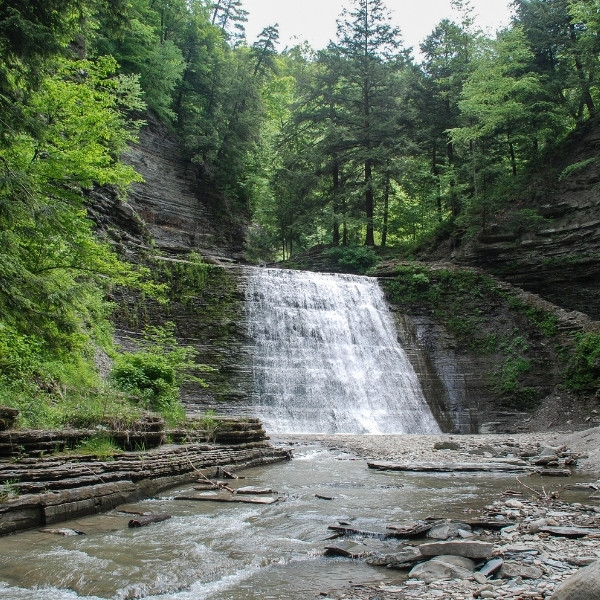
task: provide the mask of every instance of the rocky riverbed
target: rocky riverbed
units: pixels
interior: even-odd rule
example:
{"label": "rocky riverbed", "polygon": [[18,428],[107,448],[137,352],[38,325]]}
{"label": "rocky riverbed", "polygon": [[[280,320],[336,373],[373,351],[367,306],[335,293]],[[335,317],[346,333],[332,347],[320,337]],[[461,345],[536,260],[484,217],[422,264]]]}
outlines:
{"label": "rocky riverbed", "polygon": [[[371,463],[382,461],[391,466],[436,465],[440,467],[461,464],[487,466],[496,463],[521,465],[523,472],[515,475],[515,485],[493,500],[480,512],[465,514],[464,520],[446,520],[437,515],[426,521],[387,525],[389,532],[400,534],[395,552],[381,553],[369,532],[338,531],[339,536],[331,541],[326,551],[383,568],[401,570],[406,576],[404,583],[396,585],[351,585],[343,591],[324,591],[319,597],[333,600],[434,599],[465,600],[475,598],[490,598],[518,600],[591,600],[600,598],[600,461],[600,427],[580,432],[476,436],[338,436],[334,438],[311,437],[339,450],[346,451],[368,459]],[[585,499],[580,502],[565,502],[559,492],[549,491],[557,478],[547,477],[548,485],[532,484],[527,474],[540,469],[554,469],[556,475],[570,471],[590,475],[584,483],[569,484],[567,478],[561,479],[562,487],[580,487]]]}

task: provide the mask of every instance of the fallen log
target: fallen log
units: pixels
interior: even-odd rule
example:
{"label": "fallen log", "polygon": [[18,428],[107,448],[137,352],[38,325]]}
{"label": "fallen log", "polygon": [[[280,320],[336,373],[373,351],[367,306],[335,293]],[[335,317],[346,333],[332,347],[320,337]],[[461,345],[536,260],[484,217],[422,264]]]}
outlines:
{"label": "fallen log", "polygon": [[279,498],[255,496],[240,496],[234,495],[234,496],[205,493],[206,494],[198,494],[194,495],[190,494],[186,494],[175,497],[176,500],[206,501],[219,502],[243,503],[250,504],[258,504],[269,505],[277,502]]}
{"label": "fallen log", "polygon": [[170,519],[172,515],[165,513],[157,513],[153,514],[149,514],[141,515],[133,519],[129,520],[128,527],[131,528],[137,528],[147,526],[153,523],[161,522]]}
{"label": "fallen log", "polygon": [[217,475],[226,479],[243,479],[246,477],[236,475],[226,470],[221,467],[218,467],[217,471]]}
{"label": "fallen log", "polygon": [[510,462],[465,463],[455,462],[457,463],[394,463],[382,461],[383,462],[367,462],[368,468],[383,471],[422,472],[531,472],[535,469],[529,465],[520,461]]}
{"label": "fallen log", "polygon": [[236,489],[235,492],[237,494],[241,494],[245,495],[247,494],[258,495],[263,495],[274,494],[278,493],[270,488],[263,488],[252,486],[246,486]]}

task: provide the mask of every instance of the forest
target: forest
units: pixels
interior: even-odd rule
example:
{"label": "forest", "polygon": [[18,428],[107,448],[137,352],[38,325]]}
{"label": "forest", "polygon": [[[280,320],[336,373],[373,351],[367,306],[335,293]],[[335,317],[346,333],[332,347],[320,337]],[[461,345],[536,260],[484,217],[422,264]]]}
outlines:
{"label": "forest", "polygon": [[[457,230],[467,236],[483,230],[508,203],[518,204],[529,177],[577,127],[594,117],[599,100],[600,8],[599,0],[514,0],[512,24],[492,37],[477,29],[469,0],[452,0],[456,19],[442,19],[417,49],[406,48],[382,0],[351,0],[337,22],[337,37],[322,51],[303,45],[281,49],[276,24],[268,24],[256,40],[247,40],[244,27],[247,17],[242,0],[4,0],[0,6],[0,393],[0,404],[17,405],[27,425],[72,423],[84,398],[92,419],[122,404],[123,394],[140,394],[150,407],[172,411],[177,390],[192,358],[190,350],[177,345],[169,328],[148,331],[145,347],[133,355],[118,354],[111,341],[111,290],[124,285],[165,303],[165,292],[147,267],[126,262],[97,234],[88,213],[91,188],[110,185],[125,199],[128,187],[141,177],[120,158],[151,112],[182,139],[183,151],[200,180],[220,198],[222,209],[247,225],[247,257],[254,262],[282,260],[321,243],[360,260],[384,249],[409,255],[418,245]],[[100,381],[93,356],[102,350],[116,361],[110,383]],[[524,225],[536,219],[534,211],[523,209],[519,217]],[[565,177],[586,165],[576,162],[561,174]],[[42,391],[53,399],[44,405],[36,399]]]}

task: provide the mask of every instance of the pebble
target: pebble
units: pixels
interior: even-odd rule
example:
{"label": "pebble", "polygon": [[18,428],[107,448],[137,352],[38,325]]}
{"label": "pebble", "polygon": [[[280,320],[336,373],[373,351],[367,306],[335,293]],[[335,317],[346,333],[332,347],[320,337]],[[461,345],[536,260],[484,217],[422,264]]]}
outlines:
{"label": "pebble", "polygon": [[[478,530],[474,532],[475,539],[494,543],[493,556],[521,564],[528,574],[536,573],[536,579],[487,579],[476,571],[468,579],[447,581],[428,584],[412,579],[399,584],[380,586],[361,586],[348,595],[329,592],[328,598],[336,600],[349,600],[350,596],[359,600],[386,600],[414,598],[420,600],[468,600],[479,599],[514,600],[549,600],[559,584],[583,567],[600,557],[600,536],[577,539],[550,536],[537,531],[539,526],[588,527],[600,529],[599,510],[597,506],[564,503],[558,498],[536,497],[525,489],[518,489],[524,493],[518,498],[506,497],[495,500],[486,507],[488,519],[511,520],[512,524],[500,531]],[[510,453],[518,458],[527,454],[536,457],[543,434],[535,435],[511,436],[509,445],[506,436],[497,436],[503,443],[494,443],[495,436],[460,436],[461,452],[433,450],[433,441],[448,439],[441,436],[379,436],[367,437],[341,436],[336,439],[336,447],[377,460],[407,460],[408,453],[412,460],[426,462],[440,460],[440,452],[445,453],[444,459],[466,455],[470,462],[490,460],[484,453],[476,450],[483,446],[494,447],[494,456],[500,455],[510,447]]]}

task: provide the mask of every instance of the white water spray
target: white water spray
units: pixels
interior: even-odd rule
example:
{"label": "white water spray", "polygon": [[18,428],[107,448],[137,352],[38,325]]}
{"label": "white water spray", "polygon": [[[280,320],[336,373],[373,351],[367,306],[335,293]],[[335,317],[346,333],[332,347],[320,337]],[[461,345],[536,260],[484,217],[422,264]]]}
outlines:
{"label": "white water spray", "polygon": [[425,400],[419,381],[404,351],[397,340],[394,322],[377,281],[373,278],[275,269],[252,269],[246,294],[250,337],[254,344],[252,349],[254,386],[253,411],[263,422],[269,433],[337,433],[360,434],[439,433],[440,429]]}

